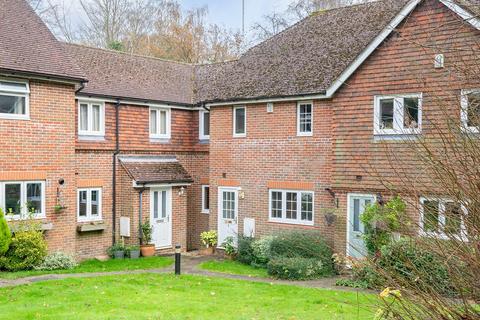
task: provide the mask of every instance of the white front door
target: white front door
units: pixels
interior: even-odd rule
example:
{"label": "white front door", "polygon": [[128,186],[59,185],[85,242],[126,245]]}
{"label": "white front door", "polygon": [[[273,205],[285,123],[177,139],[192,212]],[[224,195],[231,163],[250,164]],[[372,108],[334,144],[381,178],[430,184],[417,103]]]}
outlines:
{"label": "white front door", "polygon": [[362,258],[367,255],[367,251],[363,237],[364,231],[364,226],[359,217],[363,214],[365,207],[371,204],[375,201],[375,197],[371,195],[348,194],[348,208],[347,231],[347,255],[354,258]]}
{"label": "white front door", "polygon": [[225,240],[229,237],[233,237],[235,245],[238,233],[238,188],[225,188],[219,187],[218,198],[218,246],[221,247]]}
{"label": "white front door", "polygon": [[156,248],[168,248],[172,247],[172,192],[171,188],[155,188],[150,190],[150,222],[153,228],[152,233],[152,241],[155,245]]}

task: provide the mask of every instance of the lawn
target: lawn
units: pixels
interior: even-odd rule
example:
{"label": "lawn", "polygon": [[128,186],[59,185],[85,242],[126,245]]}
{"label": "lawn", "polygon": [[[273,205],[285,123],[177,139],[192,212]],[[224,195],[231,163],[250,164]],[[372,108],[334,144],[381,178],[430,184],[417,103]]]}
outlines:
{"label": "lawn", "polygon": [[30,285],[0,289],[0,319],[194,319],[347,319],[352,320],[373,318],[375,308],[369,307],[376,297],[371,295],[306,288],[289,285],[279,285],[227,279],[185,275],[180,276],[153,274],[140,274],[138,275],[106,276],[94,278],[57,280],[40,282]]}
{"label": "lawn", "polygon": [[29,271],[11,272],[0,272],[0,278],[7,279],[14,279],[47,274],[85,273],[98,272],[125,271],[127,270],[158,269],[166,267],[173,263],[173,259],[169,257],[146,257],[148,258],[132,259],[113,259],[105,261],[101,261],[96,259],[86,260],[79,264],[76,268],[68,270],[42,271],[37,271],[33,270]]}
{"label": "lawn", "polygon": [[241,263],[236,261],[226,260],[220,261],[214,260],[210,260],[212,261],[207,261],[200,264],[199,267],[201,269],[210,271],[230,274],[239,275],[243,275],[251,277],[261,277],[265,278],[269,277],[266,269],[257,268],[247,265]]}

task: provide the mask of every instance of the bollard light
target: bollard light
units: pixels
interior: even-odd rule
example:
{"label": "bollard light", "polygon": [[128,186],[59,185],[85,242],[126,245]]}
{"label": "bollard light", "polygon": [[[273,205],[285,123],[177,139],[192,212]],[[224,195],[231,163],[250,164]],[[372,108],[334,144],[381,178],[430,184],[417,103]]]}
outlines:
{"label": "bollard light", "polygon": [[176,275],[180,275],[181,273],[181,245],[179,244],[178,243],[175,247],[175,273]]}

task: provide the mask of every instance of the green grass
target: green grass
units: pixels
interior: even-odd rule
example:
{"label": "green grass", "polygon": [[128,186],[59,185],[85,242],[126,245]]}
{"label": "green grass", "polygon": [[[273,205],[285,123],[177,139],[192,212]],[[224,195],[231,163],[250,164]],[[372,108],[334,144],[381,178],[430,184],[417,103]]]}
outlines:
{"label": "green grass", "polygon": [[269,276],[266,269],[256,268],[236,261],[226,260],[221,261],[211,260],[212,261],[207,261],[200,264],[199,267],[201,269],[215,272],[231,274],[238,275],[243,275],[251,277],[257,277],[268,278]]}
{"label": "green grass", "polygon": [[371,295],[306,288],[289,285],[279,285],[227,279],[185,275],[181,276],[152,274],[108,276],[81,279],[75,278],[60,280],[38,282],[34,284],[0,289],[0,319],[194,319],[290,319],[347,319],[351,320],[372,319],[375,312],[375,307],[369,307],[376,297]]}
{"label": "green grass", "polygon": [[169,266],[173,263],[173,259],[169,257],[146,257],[148,258],[132,259],[113,259],[105,261],[101,261],[96,259],[87,260],[82,262],[75,268],[68,270],[42,271],[30,270],[32,271],[8,272],[0,272],[0,278],[7,279],[14,279],[47,274],[57,274],[80,273],[105,272],[116,271],[159,269]]}

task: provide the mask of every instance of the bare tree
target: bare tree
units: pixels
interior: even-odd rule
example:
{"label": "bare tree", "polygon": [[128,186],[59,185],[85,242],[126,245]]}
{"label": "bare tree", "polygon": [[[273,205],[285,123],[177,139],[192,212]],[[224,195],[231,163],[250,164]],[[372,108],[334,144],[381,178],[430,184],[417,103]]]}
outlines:
{"label": "bare tree", "polygon": [[270,38],[276,34],[283,30],[289,26],[291,22],[290,21],[285,13],[278,13],[274,12],[263,16],[263,21],[255,23],[252,28],[254,35],[256,41],[262,41]]}

